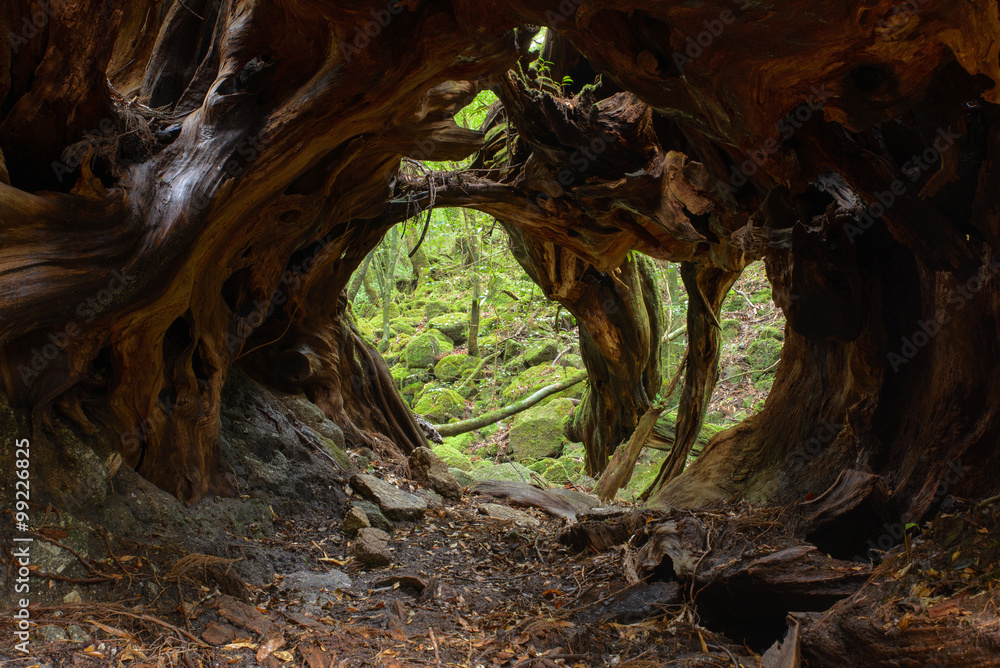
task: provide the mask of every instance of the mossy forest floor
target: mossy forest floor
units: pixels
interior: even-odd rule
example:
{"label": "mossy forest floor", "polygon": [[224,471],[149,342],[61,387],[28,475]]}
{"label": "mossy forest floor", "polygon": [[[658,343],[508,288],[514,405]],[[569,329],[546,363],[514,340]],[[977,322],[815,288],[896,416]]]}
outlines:
{"label": "mossy forest floor", "polygon": [[[373,343],[378,343],[401,392],[415,412],[434,424],[459,421],[499,408],[583,370],[576,323],[566,311],[547,299],[499,241],[487,243],[474,266],[468,256],[469,238],[440,235],[425,244],[428,265],[415,280],[405,253],[396,261],[396,286],[416,287],[411,294],[393,289],[387,311],[380,280],[366,274],[370,289],[358,291],[354,310],[361,332]],[[533,479],[555,485],[574,484],[588,489],[595,482],[583,474],[584,448],[565,439],[564,428],[586,387],[582,383],[546,399],[524,413],[476,431],[447,438],[434,450],[451,465],[474,478]],[[720,377],[694,457],[711,436],[760,410],[771,386],[782,343],[785,318],[773,303],[762,262],[749,266],[724,304],[722,324],[724,341]],[[668,324],[661,356],[663,387],[667,387],[682,358],[687,341],[684,329],[687,296],[677,277],[677,268],[665,264],[656,266]],[[629,484],[619,492],[621,500],[634,501],[653,480],[666,453],[649,449],[642,454]],[[478,357],[468,356],[471,308],[477,277],[481,307]],[[678,391],[660,421],[662,429],[672,430]],[[484,358],[487,363],[470,379]],[[444,229],[448,220],[437,222]]]}

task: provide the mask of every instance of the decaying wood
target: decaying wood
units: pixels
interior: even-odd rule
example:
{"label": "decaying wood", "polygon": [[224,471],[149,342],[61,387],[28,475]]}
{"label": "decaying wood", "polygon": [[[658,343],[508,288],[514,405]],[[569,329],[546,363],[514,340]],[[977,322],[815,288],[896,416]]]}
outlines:
{"label": "decaying wood", "polygon": [[470,488],[471,493],[487,494],[495,497],[507,499],[518,505],[524,505],[539,508],[554,516],[574,522],[578,514],[598,505],[598,500],[586,494],[558,488],[544,490],[524,482],[510,481],[482,480],[473,484]]}

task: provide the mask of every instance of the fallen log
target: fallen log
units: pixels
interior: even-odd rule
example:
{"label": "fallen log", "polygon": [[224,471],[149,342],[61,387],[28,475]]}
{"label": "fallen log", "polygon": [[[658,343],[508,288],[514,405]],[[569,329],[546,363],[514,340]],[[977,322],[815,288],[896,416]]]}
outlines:
{"label": "fallen log", "polygon": [[588,378],[586,372],[582,372],[563,381],[543,388],[525,398],[507,406],[472,419],[444,425],[435,425],[434,428],[443,436],[453,436],[479,429],[524,411],[551,395],[569,388]]}

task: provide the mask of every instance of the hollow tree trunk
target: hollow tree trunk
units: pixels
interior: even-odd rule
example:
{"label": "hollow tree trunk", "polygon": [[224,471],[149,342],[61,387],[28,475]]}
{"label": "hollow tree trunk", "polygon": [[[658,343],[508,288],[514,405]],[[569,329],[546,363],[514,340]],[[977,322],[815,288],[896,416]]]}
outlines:
{"label": "hollow tree trunk", "polygon": [[549,297],[556,300],[574,315],[579,323],[580,350],[588,375],[588,383],[582,400],[575,412],[571,431],[573,439],[584,443],[587,452],[586,473],[595,477],[603,471],[616,448],[632,434],[640,418],[652,404],[661,385],[661,342],[664,325],[664,311],[652,263],[644,258],[628,257],[618,269],[610,273],[599,272],[592,267],[584,268],[570,290],[555,292],[550,276],[562,257],[559,251],[506,224],[515,258]]}

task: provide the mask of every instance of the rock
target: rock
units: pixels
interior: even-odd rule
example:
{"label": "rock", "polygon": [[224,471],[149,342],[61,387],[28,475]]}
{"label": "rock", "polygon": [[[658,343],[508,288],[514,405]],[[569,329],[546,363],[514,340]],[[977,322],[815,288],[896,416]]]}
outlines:
{"label": "rock", "polygon": [[461,488],[454,476],[450,472],[446,463],[429,448],[419,447],[412,452],[409,458],[410,468],[413,479],[426,484],[441,496],[453,499],[461,499]]}
{"label": "rock", "polygon": [[450,307],[444,301],[430,301],[424,308],[424,314],[428,322],[439,316],[450,312]]}
{"label": "rock", "polygon": [[[771,338],[758,338],[747,348],[747,359],[752,370],[751,376],[752,382],[757,382],[763,376],[767,374],[774,374],[775,369],[771,368],[779,359],[782,346],[782,342]],[[769,369],[765,374],[764,369]]]}
{"label": "rock", "polygon": [[451,468],[455,468],[467,471],[472,469],[472,462],[468,456],[449,442],[454,437],[445,437],[445,444],[433,446],[432,451],[439,457]]}
{"label": "rock", "polygon": [[44,626],[39,626],[34,633],[37,639],[47,642],[62,642],[69,641],[69,637],[63,629],[59,627],[50,625],[46,625]]}
{"label": "rock", "polygon": [[439,380],[446,381],[453,381],[459,379],[467,371],[475,368],[480,363],[480,358],[470,356],[463,354],[456,354],[446,356],[440,359],[434,367],[434,374]]}
{"label": "rock", "polygon": [[456,344],[464,344],[468,339],[469,325],[467,315],[456,313],[450,313],[441,315],[433,318],[428,321],[428,327],[440,330],[443,333]]}
{"label": "rock", "polygon": [[62,599],[64,603],[71,604],[78,604],[84,602],[81,594],[78,590],[74,589],[67,594]]}
{"label": "rock", "polygon": [[475,482],[475,478],[467,472],[458,468],[449,468],[450,472],[455,476],[456,480],[463,488]]}
{"label": "rock", "polygon": [[354,537],[359,529],[371,527],[371,524],[365,512],[360,508],[355,506],[351,508],[345,516],[342,526],[343,532],[350,537]]}
{"label": "rock", "polygon": [[351,503],[350,509],[358,508],[365,514],[372,527],[380,529],[388,533],[394,532],[394,525],[382,512],[376,504],[370,502],[358,500]]}
{"label": "rock", "polygon": [[465,412],[465,400],[458,394],[452,390],[444,387],[434,387],[425,390],[421,393],[417,402],[413,409],[415,413],[425,416],[436,424],[446,423],[449,419],[462,417]]}
{"label": "rock", "polygon": [[471,474],[477,481],[488,480],[515,481],[531,481],[531,477],[532,471],[521,464],[514,462],[499,464],[485,464],[473,470]]}
{"label": "rock", "polygon": [[738,365],[728,365],[723,371],[721,375],[721,380],[731,382],[739,382],[742,378],[744,374],[744,369]]}
{"label": "rock", "polygon": [[[44,541],[37,541],[31,546],[32,556],[32,563],[44,572],[60,574],[67,568],[79,563],[78,559],[69,551]],[[90,531],[88,527],[71,515],[64,513],[53,520],[53,526],[67,531],[68,535],[60,539],[60,542],[71,548],[85,558],[89,557],[89,539]]]}
{"label": "rock", "polygon": [[359,531],[351,547],[351,555],[361,564],[372,567],[382,567],[390,565],[392,561],[388,546],[389,535],[379,529],[371,528],[364,528]]}
{"label": "rock", "polygon": [[734,339],[740,335],[740,325],[738,320],[734,319],[725,319],[720,323],[723,342],[727,342]]}
{"label": "rock", "polygon": [[377,477],[365,474],[356,474],[350,478],[350,484],[365,498],[376,503],[385,515],[391,520],[414,521],[420,519],[427,507],[425,502],[417,496],[404,491],[393,485]]}
{"label": "rock", "polygon": [[[335,598],[324,594],[324,590],[331,595],[337,589],[349,589],[353,586],[350,578],[344,573],[336,569],[331,569],[325,573],[320,573],[308,571],[299,571],[288,575],[281,581],[280,590],[300,594],[303,602],[311,605],[320,606],[327,601],[335,600]],[[387,540],[388,535],[381,531]]]}
{"label": "rock", "polygon": [[539,526],[541,522],[525,512],[504,505],[492,503],[483,503],[477,507],[480,513],[494,519],[512,521],[517,525],[534,527]]}
{"label": "rock", "polygon": [[444,498],[432,489],[420,488],[417,491],[417,495],[421,497],[427,504],[428,508],[440,509],[444,507]]}
{"label": "rock", "polygon": [[565,398],[557,398],[546,404],[534,407],[516,416],[509,433],[510,450],[513,457],[519,461],[533,461],[548,457],[556,458],[561,455],[565,442],[563,424],[575,408],[573,402]]}
{"label": "rock", "polygon": [[503,360],[507,361],[511,361],[519,355],[525,350],[525,346],[521,343],[513,339],[508,339],[504,344]]}
{"label": "rock", "polygon": [[531,367],[549,363],[555,360],[559,350],[555,343],[551,342],[540,342],[530,345],[522,356],[527,367]]}
{"label": "rock", "polygon": [[577,354],[568,353],[559,359],[558,365],[564,368],[583,369],[584,367],[584,363],[581,356]]}
{"label": "rock", "polygon": [[70,640],[77,643],[91,643],[91,638],[79,625],[70,625],[66,631]]}
{"label": "rock", "polygon": [[207,644],[215,646],[221,646],[229,643],[236,638],[237,630],[233,627],[227,624],[214,621],[210,621],[201,637]]}
{"label": "rock", "polygon": [[425,333],[436,338],[442,353],[451,353],[454,349],[454,343],[446,334],[435,328],[430,328],[425,331]]}
{"label": "rock", "polygon": [[434,366],[437,357],[441,352],[441,346],[437,338],[430,334],[424,334],[414,337],[404,348],[401,356],[404,364],[410,369],[428,369]]}
{"label": "rock", "polygon": [[502,397],[505,403],[511,403],[527,396],[547,386],[564,380],[567,372],[564,368],[547,364],[542,364],[528,369],[517,375],[502,391]]}
{"label": "rock", "polygon": [[784,335],[782,331],[774,327],[763,327],[758,333],[758,338],[766,338],[783,341]]}

